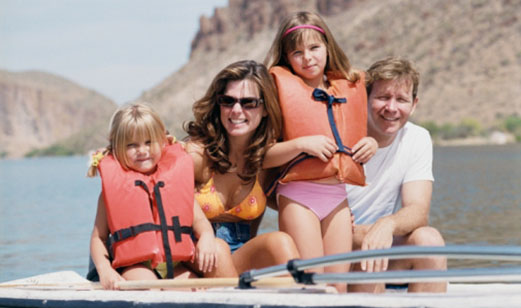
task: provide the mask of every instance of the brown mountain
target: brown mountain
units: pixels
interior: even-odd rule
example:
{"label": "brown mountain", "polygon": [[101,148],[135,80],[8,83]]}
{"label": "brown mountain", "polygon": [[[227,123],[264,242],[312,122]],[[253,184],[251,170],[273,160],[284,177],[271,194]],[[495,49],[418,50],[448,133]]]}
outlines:
{"label": "brown mountain", "polygon": [[67,141],[73,146],[68,151],[80,153],[92,147],[91,139],[95,144],[99,144],[105,133],[110,116],[116,107],[114,102],[91,90],[83,88],[72,82],[52,74],[34,71],[17,73],[5,71],[0,71],[0,157],[20,157],[32,150],[43,148],[67,139],[76,134],[80,135],[89,136],[90,140]]}
{"label": "brown mountain", "polygon": [[181,124],[191,118],[191,105],[197,98],[201,97],[214,76],[221,68],[234,61],[244,59],[263,60],[273,39],[281,18],[294,11],[307,10],[319,12],[324,18],[355,68],[365,69],[373,62],[388,56],[399,56],[409,58],[416,63],[422,75],[420,90],[420,105],[413,118],[416,122],[432,121],[439,125],[449,123],[456,124],[467,119],[474,119],[484,128],[494,127],[508,115],[521,116],[521,19],[518,14],[521,10],[521,0],[504,0],[490,1],[482,0],[462,1],[440,0],[272,0],[230,0],[228,7],[218,8],[211,17],[201,17],[199,31],[193,40],[190,61],[155,87],[145,92],[139,100],[148,101],[156,105],[176,135],[183,136]]}
{"label": "brown mountain", "polygon": [[[172,132],[179,137],[185,136],[181,124],[192,117],[191,107],[194,101],[201,97],[217,72],[231,62],[244,59],[263,60],[271,44],[281,19],[292,12],[303,10],[315,11],[322,15],[355,68],[365,69],[375,61],[391,55],[407,57],[416,63],[422,75],[420,90],[420,105],[412,119],[421,123],[432,121],[438,125],[457,124],[470,119],[487,129],[495,126],[510,115],[521,117],[521,19],[521,0],[471,0],[465,1],[431,0],[230,0],[227,7],[217,8],[211,17],[200,17],[200,30],[193,39],[190,60],[182,68],[142,95],[138,100],[151,102],[160,111]],[[0,157],[19,157],[32,150],[51,147],[50,154],[60,150],[78,153],[104,146],[107,123],[116,106],[113,102],[91,90],[83,88],[67,80],[47,73],[34,72],[14,73],[0,70]]]}

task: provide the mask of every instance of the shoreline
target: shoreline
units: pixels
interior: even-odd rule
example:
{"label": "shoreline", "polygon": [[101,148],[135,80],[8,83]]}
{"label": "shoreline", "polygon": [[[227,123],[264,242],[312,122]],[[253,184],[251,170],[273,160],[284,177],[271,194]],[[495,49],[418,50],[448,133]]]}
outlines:
{"label": "shoreline", "polygon": [[433,138],[433,145],[445,147],[446,146],[481,146],[488,145],[492,146],[503,145],[512,145],[517,143],[514,135],[507,133],[496,131],[487,136],[477,136],[464,138],[446,139],[437,139]]}
{"label": "shoreline", "polygon": [[[499,132],[493,132],[490,136],[482,137],[470,137],[464,138],[446,139],[442,139],[432,138],[433,146],[445,147],[466,146],[487,146],[510,145],[521,144],[520,142],[516,142],[515,136],[507,133]],[[78,154],[64,155],[38,155],[31,157],[26,157],[22,155],[6,156],[0,156],[0,160],[17,160],[30,158],[53,157],[65,157],[84,156],[88,156],[88,153],[82,154]]]}

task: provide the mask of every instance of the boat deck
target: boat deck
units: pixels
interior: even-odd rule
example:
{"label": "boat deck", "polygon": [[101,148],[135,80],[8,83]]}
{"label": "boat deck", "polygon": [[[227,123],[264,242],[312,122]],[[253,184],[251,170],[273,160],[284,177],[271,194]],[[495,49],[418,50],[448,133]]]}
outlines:
{"label": "boat deck", "polygon": [[231,287],[213,288],[198,292],[172,290],[164,291],[112,291],[93,289],[92,284],[75,272],[66,271],[32,277],[0,284],[0,307],[167,307],[329,307],[494,307],[521,307],[521,284],[517,283],[449,284],[447,294],[410,294],[403,292],[389,292],[382,294],[366,294],[360,293],[338,294],[332,293],[330,288],[323,286],[272,288],[259,288],[244,290]]}

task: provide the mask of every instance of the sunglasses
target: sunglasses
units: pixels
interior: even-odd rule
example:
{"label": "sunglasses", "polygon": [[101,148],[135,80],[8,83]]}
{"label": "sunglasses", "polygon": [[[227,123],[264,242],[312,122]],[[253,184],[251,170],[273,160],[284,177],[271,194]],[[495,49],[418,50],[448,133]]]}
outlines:
{"label": "sunglasses", "polygon": [[259,107],[259,105],[263,103],[263,99],[262,98],[258,98],[248,97],[238,99],[234,97],[226,95],[219,95],[217,98],[217,102],[221,107],[228,108],[232,108],[236,103],[240,104],[242,108],[247,109],[255,109],[255,108]]}

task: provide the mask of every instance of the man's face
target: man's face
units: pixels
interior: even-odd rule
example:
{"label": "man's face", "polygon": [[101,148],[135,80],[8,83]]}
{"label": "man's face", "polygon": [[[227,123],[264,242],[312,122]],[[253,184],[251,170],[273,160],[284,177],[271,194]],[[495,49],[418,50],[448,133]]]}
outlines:
{"label": "man's face", "polygon": [[372,87],[372,90],[368,98],[368,104],[369,108],[368,117],[368,123],[369,135],[375,138],[379,144],[379,147],[384,147],[392,143],[399,129],[405,125],[410,115],[414,112],[418,99],[413,99],[412,91],[413,87],[412,82],[406,80],[399,79],[395,80],[380,80],[375,82]]}

